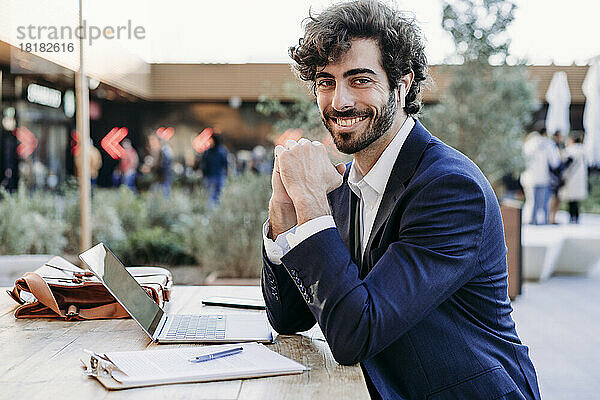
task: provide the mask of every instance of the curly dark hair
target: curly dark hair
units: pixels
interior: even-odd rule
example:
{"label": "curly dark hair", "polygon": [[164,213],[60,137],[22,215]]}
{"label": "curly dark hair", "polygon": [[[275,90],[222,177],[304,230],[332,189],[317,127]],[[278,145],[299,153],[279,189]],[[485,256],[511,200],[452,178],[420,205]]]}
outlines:
{"label": "curly dark hair", "polygon": [[296,62],[293,66],[299,78],[305,81],[312,81],[315,93],[315,74],[328,64],[337,60],[349,50],[353,39],[374,39],[378,42],[382,56],[382,66],[386,72],[391,89],[396,88],[401,77],[413,71],[414,77],[412,85],[408,91],[404,109],[408,115],[417,114],[421,108],[420,94],[424,81],[429,78],[426,57],[420,29],[415,22],[415,18],[409,18],[403,13],[375,0],[356,0],[332,6],[317,15],[310,14],[304,22],[304,37],[299,40],[299,44],[289,48],[290,57]]}

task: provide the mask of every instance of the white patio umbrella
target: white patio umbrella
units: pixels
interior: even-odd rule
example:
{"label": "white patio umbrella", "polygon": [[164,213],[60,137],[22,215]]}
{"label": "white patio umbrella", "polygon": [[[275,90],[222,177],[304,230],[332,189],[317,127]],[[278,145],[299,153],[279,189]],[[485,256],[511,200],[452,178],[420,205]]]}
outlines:
{"label": "white patio umbrella", "polygon": [[549,136],[553,135],[557,131],[561,132],[563,137],[569,133],[570,129],[569,109],[571,101],[571,97],[567,79],[567,74],[563,71],[558,71],[554,73],[546,94],[546,99],[549,105],[545,122],[546,129]]}
{"label": "white patio umbrella", "polygon": [[583,83],[582,87],[586,100],[583,117],[583,121],[585,133],[584,144],[585,152],[588,165],[593,166],[600,166],[600,57],[597,57],[590,66]]}

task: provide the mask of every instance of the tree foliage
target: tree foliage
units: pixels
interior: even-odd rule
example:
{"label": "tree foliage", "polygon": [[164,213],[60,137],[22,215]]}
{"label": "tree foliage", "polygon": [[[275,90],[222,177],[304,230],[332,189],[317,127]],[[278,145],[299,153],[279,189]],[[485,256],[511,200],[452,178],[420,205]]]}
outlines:
{"label": "tree foliage", "polygon": [[273,139],[290,129],[299,129],[303,131],[303,136],[312,140],[322,140],[328,134],[322,123],[319,111],[315,102],[313,96],[308,96],[297,83],[289,82],[284,87],[285,93],[293,100],[285,103],[277,99],[271,98],[267,96],[261,96],[257,104],[256,109],[259,113],[275,119],[273,126]]}
{"label": "tree foliage", "polygon": [[461,57],[463,62],[476,62],[485,64],[494,60],[498,63],[504,62],[510,45],[510,40],[505,31],[514,19],[515,4],[506,0],[443,0],[442,27],[452,35],[456,48],[457,54]]}
{"label": "tree foliage", "polygon": [[451,77],[451,81],[442,96],[439,104],[426,107],[422,118],[427,126],[449,144],[455,147],[475,161],[493,184],[505,174],[522,168],[521,138],[525,127],[530,122],[531,114],[536,108],[535,89],[530,79],[527,68],[523,65],[509,66],[505,64],[510,42],[505,31],[514,18],[515,5],[511,1],[501,0],[446,0],[444,4],[442,25],[453,37],[457,53],[463,64],[444,67]]}
{"label": "tree foliage", "polygon": [[[285,132],[295,131],[300,133],[302,137],[312,140],[322,141],[325,145],[332,161],[336,163],[349,161],[350,157],[339,152],[335,146],[327,130],[324,126],[314,96],[308,95],[298,83],[289,81],[284,90],[289,98],[293,99],[289,102],[285,102],[266,96],[261,96],[256,106],[256,110],[260,113],[266,116],[274,119],[272,135],[271,139],[276,144]],[[289,138],[299,139],[299,136],[292,136]]]}

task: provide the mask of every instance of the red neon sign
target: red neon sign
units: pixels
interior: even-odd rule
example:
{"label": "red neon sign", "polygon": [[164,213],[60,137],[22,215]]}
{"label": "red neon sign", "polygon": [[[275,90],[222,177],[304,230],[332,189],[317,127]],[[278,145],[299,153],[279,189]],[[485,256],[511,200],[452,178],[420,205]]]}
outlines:
{"label": "red neon sign", "polygon": [[21,143],[17,147],[16,151],[19,156],[23,159],[27,158],[33,153],[36,148],[38,144],[38,140],[32,132],[28,128],[24,127],[19,127],[15,129],[14,134]]}
{"label": "red neon sign", "polygon": [[170,127],[161,127],[156,130],[156,135],[166,141],[168,141],[174,134],[174,128]]}
{"label": "red neon sign", "polygon": [[192,144],[193,149],[198,153],[202,153],[207,150],[210,146],[210,139],[213,134],[213,129],[208,127],[199,134],[193,139]]}
{"label": "red neon sign", "polygon": [[101,146],[114,160],[121,158],[125,153],[125,149],[119,143],[129,134],[127,128],[123,127],[119,128],[115,127],[101,140]]}
{"label": "red neon sign", "polygon": [[75,156],[79,154],[79,134],[77,131],[73,130],[71,134],[71,140],[70,145],[71,143],[71,154]]}

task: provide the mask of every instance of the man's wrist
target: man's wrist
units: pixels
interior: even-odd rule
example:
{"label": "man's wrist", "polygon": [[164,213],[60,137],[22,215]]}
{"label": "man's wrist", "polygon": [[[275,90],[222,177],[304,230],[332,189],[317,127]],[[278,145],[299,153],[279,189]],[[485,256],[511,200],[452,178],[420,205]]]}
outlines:
{"label": "man's wrist", "polygon": [[281,203],[271,200],[269,203],[269,226],[268,239],[274,240],[282,233],[297,225],[297,218],[294,205],[290,203]]}
{"label": "man's wrist", "polygon": [[301,225],[306,222],[325,215],[331,215],[331,211],[329,205],[326,194],[318,197],[308,196],[295,200],[294,204],[296,212],[297,224]]}

